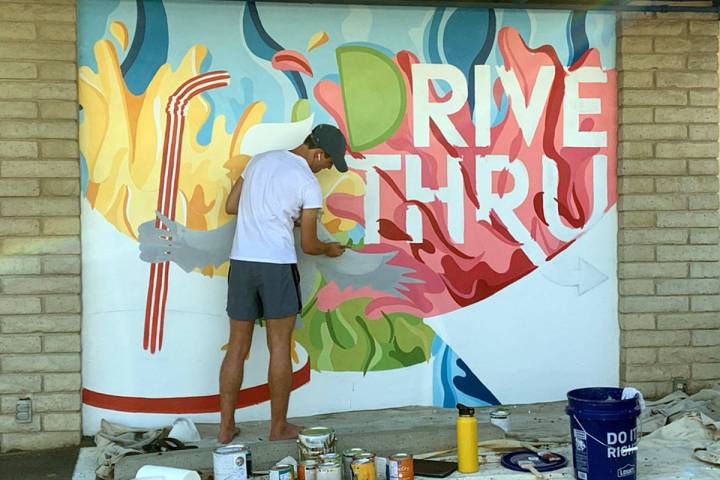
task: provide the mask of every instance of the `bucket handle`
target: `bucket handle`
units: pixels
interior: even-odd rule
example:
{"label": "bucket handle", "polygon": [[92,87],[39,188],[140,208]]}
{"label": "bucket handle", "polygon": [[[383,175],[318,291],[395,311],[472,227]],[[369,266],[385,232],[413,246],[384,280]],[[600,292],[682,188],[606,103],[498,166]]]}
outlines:
{"label": "bucket handle", "polygon": [[[589,437],[594,440],[601,445],[607,448],[611,448],[607,444],[598,439],[587,431],[582,424],[575,414],[573,414],[573,417],[584,433]],[[638,444],[639,439],[636,438],[636,444],[635,446],[628,449],[628,451],[629,451],[633,452],[638,450]]]}

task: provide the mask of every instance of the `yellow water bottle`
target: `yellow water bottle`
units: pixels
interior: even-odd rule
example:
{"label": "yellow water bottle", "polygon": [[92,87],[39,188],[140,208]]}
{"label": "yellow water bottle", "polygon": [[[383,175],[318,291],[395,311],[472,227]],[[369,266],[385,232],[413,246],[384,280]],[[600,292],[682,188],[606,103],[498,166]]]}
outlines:
{"label": "yellow water bottle", "polygon": [[457,439],[458,461],[458,471],[462,473],[473,473],[478,471],[477,427],[477,420],[474,415],[474,409],[461,404],[457,404],[459,414],[457,420]]}

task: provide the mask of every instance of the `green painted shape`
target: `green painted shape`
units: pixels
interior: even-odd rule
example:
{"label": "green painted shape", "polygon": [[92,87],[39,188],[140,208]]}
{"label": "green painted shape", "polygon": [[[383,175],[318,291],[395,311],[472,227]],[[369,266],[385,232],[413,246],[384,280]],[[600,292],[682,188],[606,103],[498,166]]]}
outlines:
{"label": "green painted shape", "polygon": [[393,61],[382,53],[369,47],[350,45],[341,47],[336,50],[336,55],[341,83],[345,113],[350,145],[353,151],[363,151],[382,143],[392,136],[398,128],[404,116],[406,108],[406,90],[403,77],[399,69]]}
{"label": "green painted shape", "polygon": [[295,102],[292,108],[291,118],[292,122],[296,122],[307,119],[311,115],[310,102],[306,99],[300,99]]}

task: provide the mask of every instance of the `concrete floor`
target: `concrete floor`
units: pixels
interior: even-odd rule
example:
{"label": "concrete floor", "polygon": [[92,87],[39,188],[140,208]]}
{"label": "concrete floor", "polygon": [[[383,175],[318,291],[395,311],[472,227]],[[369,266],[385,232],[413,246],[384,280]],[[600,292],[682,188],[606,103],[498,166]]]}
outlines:
{"label": "concrete floor", "polygon": [[79,447],[74,447],[42,451],[4,454],[0,455],[0,480],[68,480],[72,478],[73,473],[78,456]]}

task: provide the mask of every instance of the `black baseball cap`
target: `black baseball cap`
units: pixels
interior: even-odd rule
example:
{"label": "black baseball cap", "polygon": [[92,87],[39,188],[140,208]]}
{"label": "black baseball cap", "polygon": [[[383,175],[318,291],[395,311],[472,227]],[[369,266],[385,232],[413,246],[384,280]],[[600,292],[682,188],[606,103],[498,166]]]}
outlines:
{"label": "black baseball cap", "polygon": [[335,126],[328,124],[320,124],[313,129],[310,135],[317,146],[323,150],[331,159],[336,169],[341,172],[346,172],[348,168],[344,157],[347,143],[345,138],[341,131]]}

